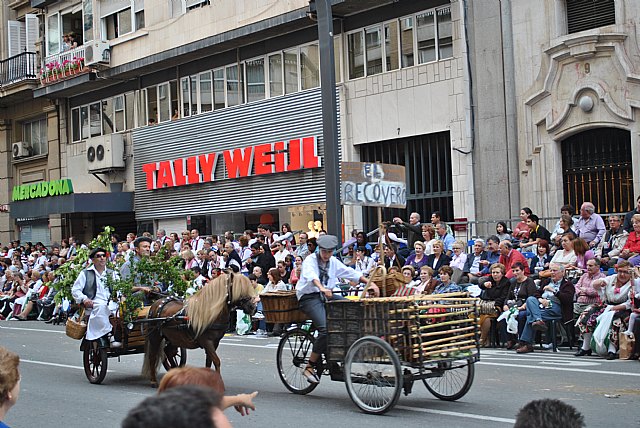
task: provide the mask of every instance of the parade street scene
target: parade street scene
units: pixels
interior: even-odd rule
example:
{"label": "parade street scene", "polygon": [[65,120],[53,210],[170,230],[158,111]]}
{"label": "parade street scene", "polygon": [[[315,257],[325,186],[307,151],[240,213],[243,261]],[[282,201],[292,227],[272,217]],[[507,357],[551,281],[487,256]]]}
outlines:
{"label": "parade street scene", "polygon": [[624,0],[1,0],[0,6],[0,428],[40,427],[189,428],[284,426],[289,427],[493,427],[534,428],[640,427],[640,121],[640,1]]}

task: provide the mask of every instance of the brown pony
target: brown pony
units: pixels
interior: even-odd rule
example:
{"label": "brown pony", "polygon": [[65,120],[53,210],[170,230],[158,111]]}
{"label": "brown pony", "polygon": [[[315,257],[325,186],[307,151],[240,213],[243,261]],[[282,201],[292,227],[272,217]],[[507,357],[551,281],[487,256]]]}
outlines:
{"label": "brown pony", "polygon": [[157,369],[162,359],[166,356],[169,366],[177,366],[185,363],[186,359],[176,360],[179,348],[195,349],[204,348],[206,355],[206,367],[214,366],[216,371],[220,371],[220,359],[217,355],[216,350],[229,325],[229,317],[232,309],[238,307],[252,316],[256,309],[255,291],[249,279],[243,275],[229,272],[221,275],[211,281],[185,302],[181,300],[168,298],[155,301],[149,311],[148,319],[159,318],[163,321],[151,321],[145,343],[145,354],[142,374],[151,380],[152,386],[157,387]]}

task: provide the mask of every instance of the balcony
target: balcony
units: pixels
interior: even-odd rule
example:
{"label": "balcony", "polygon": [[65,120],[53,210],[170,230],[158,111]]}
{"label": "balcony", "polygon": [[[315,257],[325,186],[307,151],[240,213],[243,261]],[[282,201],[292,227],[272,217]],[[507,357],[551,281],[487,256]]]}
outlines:
{"label": "balcony", "polygon": [[76,48],[56,54],[48,56],[45,59],[42,69],[46,70],[48,64],[63,64],[79,62],[84,62],[85,54],[85,46],[83,45]]}
{"label": "balcony", "polygon": [[85,65],[85,46],[79,46],[77,48],[46,57],[45,61],[40,71],[40,80],[42,85],[46,85],[68,79],[79,75],[88,73],[89,69]]}
{"label": "balcony", "polygon": [[0,61],[0,86],[7,86],[27,80],[37,79],[36,53],[29,52],[25,52],[7,59]]}

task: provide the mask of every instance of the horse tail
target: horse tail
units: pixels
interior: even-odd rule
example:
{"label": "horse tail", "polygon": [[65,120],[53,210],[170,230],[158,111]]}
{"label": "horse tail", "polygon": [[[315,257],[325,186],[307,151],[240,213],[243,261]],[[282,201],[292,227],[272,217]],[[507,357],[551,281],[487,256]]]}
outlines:
{"label": "horse tail", "polygon": [[158,369],[163,357],[163,349],[162,345],[163,341],[160,330],[156,328],[152,328],[152,330],[148,335],[145,341],[145,350],[142,370],[142,374],[145,378],[150,379],[152,383],[157,383],[156,377]]}

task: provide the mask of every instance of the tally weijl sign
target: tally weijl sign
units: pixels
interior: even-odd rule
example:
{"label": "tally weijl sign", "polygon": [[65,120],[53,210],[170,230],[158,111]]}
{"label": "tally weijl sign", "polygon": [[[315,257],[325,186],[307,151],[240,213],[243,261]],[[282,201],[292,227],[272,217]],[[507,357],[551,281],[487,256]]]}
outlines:
{"label": "tally weijl sign", "polygon": [[305,137],[286,141],[282,141],[240,148],[225,150],[220,153],[215,152],[144,164],[142,168],[145,175],[146,189],[150,190],[213,182],[216,169],[218,162],[222,161],[228,178],[233,179],[258,175],[262,175],[307,169],[317,168],[321,167],[321,160],[317,152],[317,137]]}

